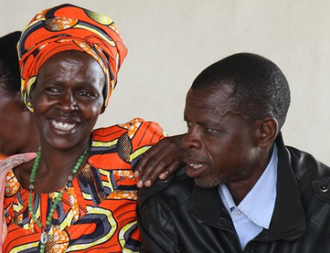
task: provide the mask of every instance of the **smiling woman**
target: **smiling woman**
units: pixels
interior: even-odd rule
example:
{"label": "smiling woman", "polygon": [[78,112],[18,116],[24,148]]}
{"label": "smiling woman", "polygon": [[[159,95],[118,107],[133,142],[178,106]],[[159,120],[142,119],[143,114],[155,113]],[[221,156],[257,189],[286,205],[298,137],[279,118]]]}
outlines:
{"label": "smiling woman", "polygon": [[158,124],[137,118],[127,123],[92,131],[100,114],[104,111],[117,80],[117,73],[127,53],[126,48],[113,21],[105,16],[73,5],[65,4],[38,13],[24,30],[18,45],[22,84],[22,96],[27,107],[32,111],[40,137],[40,147],[35,159],[31,156],[14,157],[1,164],[8,170],[6,178],[4,208],[7,233],[2,246],[3,252],[21,252],[28,249],[28,252],[138,252],[141,238],[136,221],[136,202],[137,182],[133,173],[142,154],[155,143],[164,138],[164,132]]}
{"label": "smiling woman", "polygon": [[[41,134],[42,140],[47,142],[51,147],[61,150],[71,150],[81,143],[87,147],[89,140],[89,136],[95,125],[99,116],[103,110],[103,104],[104,100],[102,90],[103,92],[105,80],[103,72],[100,66],[92,57],[85,53],[77,51],[65,51],[56,54],[47,60],[42,66],[39,71],[36,86],[32,92],[30,100],[34,110],[35,120],[38,129]],[[56,72],[52,71],[56,68]]]}

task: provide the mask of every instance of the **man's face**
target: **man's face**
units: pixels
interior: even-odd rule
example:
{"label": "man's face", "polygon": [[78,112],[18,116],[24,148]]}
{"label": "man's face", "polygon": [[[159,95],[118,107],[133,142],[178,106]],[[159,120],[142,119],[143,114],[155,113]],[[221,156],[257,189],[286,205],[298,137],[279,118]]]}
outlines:
{"label": "man's face", "polygon": [[214,187],[220,183],[229,183],[247,180],[253,176],[254,168],[258,160],[259,149],[256,143],[256,131],[255,122],[246,119],[240,114],[234,114],[230,109],[230,105],[232,90],[231,86],[222,86],[224,87],[204,88],[197,90],[189,90],[186,100],[186,106],[184,112],[185,121],[187,122],[188,132],[181,144],[185,148],[184,161],[187,165],[186,170],[187,175],[195,179],[195,183],[200,186],[206,188]]}

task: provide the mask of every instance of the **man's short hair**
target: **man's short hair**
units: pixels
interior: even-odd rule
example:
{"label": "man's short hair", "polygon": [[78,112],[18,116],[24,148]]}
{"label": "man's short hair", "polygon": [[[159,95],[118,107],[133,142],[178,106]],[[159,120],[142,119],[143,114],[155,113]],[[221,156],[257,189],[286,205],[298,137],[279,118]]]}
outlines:
{"label": "man's short hair", "polygon": [[260,119],[271,116],[277,120],[279,125],[279,130],[283,126],[290,103],[290,91],[288,83],[284,75],[277,65],[265,58],[256,54],[246,53],[238,53],[225,58],[213,64],[201,72],[194,81],[191,88],[193,90],[212,87],[231,86],[233,91],[228,111],[239,113],[243,116],[253,120]]}

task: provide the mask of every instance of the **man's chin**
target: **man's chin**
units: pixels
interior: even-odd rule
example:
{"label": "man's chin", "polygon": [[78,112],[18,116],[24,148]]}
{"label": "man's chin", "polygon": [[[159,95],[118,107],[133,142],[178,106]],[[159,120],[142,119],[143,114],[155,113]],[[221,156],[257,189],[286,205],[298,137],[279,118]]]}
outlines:
{"label": "man's chin", "polygon": [[195,178],[194,181],[196,185],[202,188],[209,189],[207,188],[212,188],[218,186],[221,182],[222,184],[222,180],[218,179],[220,180],[214,178],[212,179]]}

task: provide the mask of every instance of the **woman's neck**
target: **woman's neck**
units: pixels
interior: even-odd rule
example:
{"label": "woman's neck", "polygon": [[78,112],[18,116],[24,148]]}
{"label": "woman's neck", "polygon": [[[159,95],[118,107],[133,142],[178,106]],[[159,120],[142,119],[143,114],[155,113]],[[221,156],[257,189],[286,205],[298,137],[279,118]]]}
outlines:
{"label": "woman's neck", "polygon": [[[65,186],[68,180],[69,175],[75,176],[81,169],[87,162],[88,152],[84,157],[83,161],[78,160],[88,147],[88,144],[83,146],[74,148],[69,150],[57,150],[50,147],[41,146],[41,152],[39,164],[36,173],[34,187],[34,192],[53,192]],[[80,167],[74,175],[72,175],[74,167],[78,165]]]}

